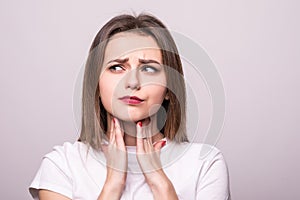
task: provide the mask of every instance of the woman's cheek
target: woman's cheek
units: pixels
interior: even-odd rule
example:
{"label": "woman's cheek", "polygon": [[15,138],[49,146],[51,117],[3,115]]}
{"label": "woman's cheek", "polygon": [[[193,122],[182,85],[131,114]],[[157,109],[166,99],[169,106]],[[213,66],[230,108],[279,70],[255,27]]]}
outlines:
{"label": "woman's cheek", "polygon": [[152,91],[153,92],[151,96],[152,98],[152,102],[155,104],[161,104],[163,101],[165,96],[166,90],[167,89],[163,86],[156,86],[158,85],[154,86],[150,88],[149,87],[149,91]]}

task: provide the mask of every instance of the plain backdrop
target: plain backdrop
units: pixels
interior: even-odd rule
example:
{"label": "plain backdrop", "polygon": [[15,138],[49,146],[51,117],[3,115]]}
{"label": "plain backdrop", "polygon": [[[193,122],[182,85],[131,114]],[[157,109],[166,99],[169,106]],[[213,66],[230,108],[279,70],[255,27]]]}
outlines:
{"label": "plain backdrop", "polygon": [[136,0],[116,1],[105,1],[11,0],[0,0],[1,39],[0,79],[1,143],[0,151],[1,157],[1,199],[31,199],[27,190],[40,164],[43,155],[50,151],[54,145],[59,145],[66,141],[74,142],[78,136],[74,121],[72,103],[74,86],[77,76],[86,57],[93,38],[101,26],[112,17],[118,14],[146,11],[160,18],[170,29],[185,34],[203,47],[217,66],[223,80],[226,96],[226,118],[223,132],[216,146],[224,153],[229,169],[232,200],[300,199],[299,185],[300,175],[300,144],[299,124],[300,120],[300,95],[299,91],[300,81],[300,55],[299,0],[251,0],[169,1],[144,1]]}

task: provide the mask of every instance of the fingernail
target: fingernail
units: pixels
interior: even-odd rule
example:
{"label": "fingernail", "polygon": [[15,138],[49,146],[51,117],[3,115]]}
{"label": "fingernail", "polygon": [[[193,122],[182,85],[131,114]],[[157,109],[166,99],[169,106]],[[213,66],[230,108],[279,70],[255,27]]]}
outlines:
{"label": "fingernail", "polygon": [[166,145],[166,141],[162,141],[161,147],[164,147]]}
{"label": "fingernail", "polygon": [[138,124],[141,128],[142,126],[142,122],[140,121],[139,120]]}

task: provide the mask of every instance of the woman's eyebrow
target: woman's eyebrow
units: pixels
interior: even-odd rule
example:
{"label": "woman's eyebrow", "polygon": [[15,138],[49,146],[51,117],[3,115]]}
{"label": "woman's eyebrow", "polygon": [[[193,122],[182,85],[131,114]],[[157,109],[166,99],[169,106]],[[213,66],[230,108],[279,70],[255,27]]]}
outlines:
{"label": "woman's eyebrow", "polygon": [[129,59],[130,58],[125,58],[123,59],[115,59],[108,62],[106,63],[108,64],[113,62],[122,63],[120,64],[126,63]]}
{"label": "woman's eyebrow", "polygon": [[155,60],[151,59],[139,59],[139,62],[143,64],[155,63],[160,65],[161,63]]}
{"label": "woman's eyebrow", "polygon": [[[151,59],[139,59],[139,61],[142,65],[143,64],[155,63],[160,65],[161,63],[155,60]],[[114,62],[120,63],[122,64],[128,62],[129,58],[126,58],[122,59],[115,59],[108,62],[106,63],[108,64]]]}

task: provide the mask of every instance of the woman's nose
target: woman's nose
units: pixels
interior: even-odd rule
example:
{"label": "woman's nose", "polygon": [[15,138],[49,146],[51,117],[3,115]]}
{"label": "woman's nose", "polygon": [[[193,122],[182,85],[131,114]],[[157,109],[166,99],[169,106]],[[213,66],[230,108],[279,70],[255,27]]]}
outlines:
{"label": "woman's nose", "polygon": [[129,88],[133,90],[136,89],[136,90],[140,89],[140,83],[138,71],[137,69],[133,69],[129,71],[126,78],[126,88]]}

